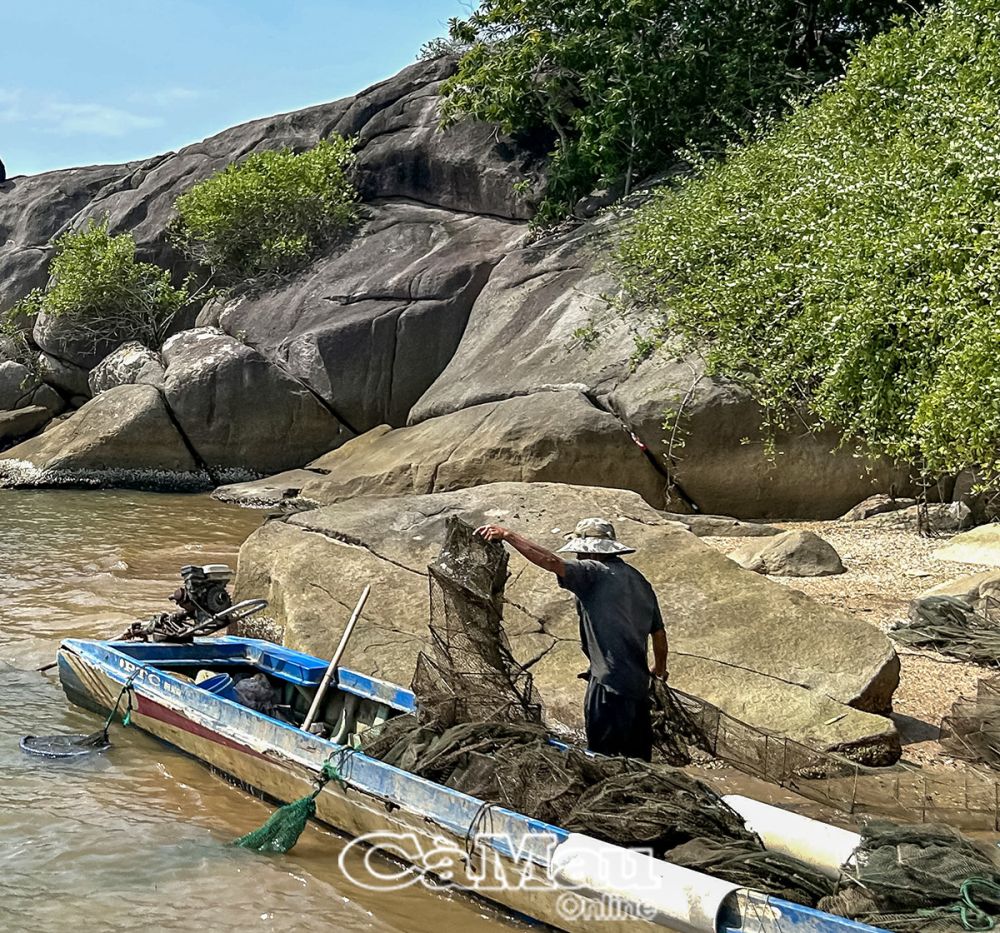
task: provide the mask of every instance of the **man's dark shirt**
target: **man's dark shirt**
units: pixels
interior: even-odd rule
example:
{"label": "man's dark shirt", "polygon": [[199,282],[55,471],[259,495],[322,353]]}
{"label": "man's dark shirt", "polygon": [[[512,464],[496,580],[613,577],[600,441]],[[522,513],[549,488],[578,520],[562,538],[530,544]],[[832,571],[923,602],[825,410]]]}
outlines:
{"label": "man's dark shirt", "polygon": [[616,557],[603,560],[566,561],[564,577],[560,578],[560,585],[574,594],[580,621],[580,635],[583,649],[589,660],[591,677],[613,692],[635,699],[648,698],[650,677],[647,656],[647,640],[652,633],[663,630],[664,626],[656,597],[651,585],[638,570]]}

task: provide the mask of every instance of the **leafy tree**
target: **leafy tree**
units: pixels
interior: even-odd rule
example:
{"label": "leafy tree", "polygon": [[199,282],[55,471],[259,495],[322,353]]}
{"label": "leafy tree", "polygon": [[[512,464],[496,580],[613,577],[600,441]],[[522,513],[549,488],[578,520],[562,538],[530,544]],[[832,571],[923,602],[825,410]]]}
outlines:
{"label": "leafy tree", "polygon": [[174,228],[174,239],[193,259],[209,265],[221,281],[236,282],[268,274],[284,275],[302,267],[342,234],[356,216],[356,192],[349,176],[353,164],[352,141],[335,135],[318,143],[314,148],[298,155],[290,150],[258,152],[199,183],[176,200],[178,218]]}
{"label": "leafy tree", "polygon": [[42,313],[64,319],[81,337],[91,336],[95,346],[107,339],[136,339],[149,346],[159,346],[174,317],[191,299],[186,287],[172,286],[170,273],[156,265],[136,260],[135,241],[131,234],[111,235],[106,222],[91,221],[82,230],[66,232],[55,243],[55,254],[50,269],[50,280],[47,290],[37,289],[5,313],[0,329],[13,345],[25,348],[25,322]]}
{"label": "leafy tree", "polygon": [[831,425],[873,451],[939,476],[977,467],[990,482],[1000,478],[1000,143],[996,130],[1000,100],[1000,0],[948,0],[942,7],[875,39],[855,56],[843,81],[791,115],[769,135],[733,149],[725,163],[708,165],[700,177],[659,195],[639,211],[618,248],[619,273],[634,301],[652,312],[660,340],[702,350],[711,371],[740,380],[770,413],[773,427],[787,427],[803,415],[814,426]]}
{"label": "leafy tree", "polygon": [[702,150],[719,150],[721,141],[782,106],[789,95],[800,95],[839,71],[842,59],[857,42],[888,26],[895,15],[913,8],[904,0],[604,0],[485,0],[467,19],[450,21],[451,41],[468,47],[456,75],[445,84],[445,123],[469,116],[499,124],[506,132],[548,135],[554,143],[546,214],[553,216],[596,183],[624,179],[626,192],[637,176],[662,165],[688,143]]}

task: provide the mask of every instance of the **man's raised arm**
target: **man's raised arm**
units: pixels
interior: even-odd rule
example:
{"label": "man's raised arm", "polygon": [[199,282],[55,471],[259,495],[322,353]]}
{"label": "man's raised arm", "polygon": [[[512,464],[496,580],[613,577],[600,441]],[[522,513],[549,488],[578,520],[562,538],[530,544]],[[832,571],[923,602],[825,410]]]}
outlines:
{"label": "man's raised arm", "polygon": [[566,563],[559,555],[500,525],[488,524],[476,529],[476,533],[488,541],[505,541],[529,561],[542,569],[555,573],[560,578],[565,577]]}

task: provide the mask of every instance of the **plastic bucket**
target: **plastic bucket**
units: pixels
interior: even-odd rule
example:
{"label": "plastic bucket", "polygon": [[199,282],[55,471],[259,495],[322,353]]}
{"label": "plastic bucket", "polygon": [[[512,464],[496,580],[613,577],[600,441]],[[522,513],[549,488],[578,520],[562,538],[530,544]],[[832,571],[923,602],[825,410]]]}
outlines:
{"label": "plastic bucket", "polygon": [[198,686],[211,693],[222,698],[237,701],[237,696],[235,691],[233,678],[229,674],[222,673],[213,676],[201,682]]}

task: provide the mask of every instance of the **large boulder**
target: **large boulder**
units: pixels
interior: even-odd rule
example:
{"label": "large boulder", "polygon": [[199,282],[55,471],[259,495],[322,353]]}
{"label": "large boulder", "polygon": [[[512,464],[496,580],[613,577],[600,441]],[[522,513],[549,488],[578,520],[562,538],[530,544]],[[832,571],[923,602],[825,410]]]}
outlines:
{"label": "large boulder", "polygon": [[0,410],[13,410],[29,404],[32,395],[38,384],[38,380],[24,364],[13,361],[0,362]]}
{"label": "large boulder", "polygon": [[[427,642],[427,564],[438,554],[447,517],[458,514],[470,522],[499,521],[551,546],[582,516],[602,513],[614,520],[619,537],[639,549],[630,560],[646,574],[658,593],[669,634],[671,682],[681,689],[703,697],[749,723],[818,747],[863,749],[870,760],[887,761],[899,752],[898,737],[889,721],[869,711],[888,712],[900,665],[887,639],[875,629],[835,609],[818,605],[802,594],[747,573],[631,492],[545,483],[499,483],[448,493],[387,498],[358,498],[267,523],[246,542],[240,555],[237,597],[265,596],[288,645],[323,656],[331,655],[356,596],[367,582],[374,589],[347,653],[346,664],[402,683],[409,682],[416,655]],[[578,622],[572,602],[549,575],[516,557],[506,595],[506,627],[518,658],[531,665],[551,721],[580,726],[583,684],[575,676],[586,664],[578,645]]]}
{"label": "large boulder", "polygon": [[42,382],[38,373],[34,372],[22,363],[12,360],[0,361],[0,410],[13,410],[24,407],[37,406],[44,407],[53,415],[66,407],[61,397],[48,385]]}
{"label": "large boulder", "polygon": [[[541,159],[499,134],[491,124],[470,120],[441,129],[440,81],[420,85],[373,115],[358,133],[360,151],[357,166],[361,194],[369,199],[395,197],[438,205],[452,210],[528,220],[532,211],[521,191],[524,181],[533,182],[537,191]],[[443,75],[454,67],[445,59],[431,65]]]}
{"label": "large boulder", "polygon": [[[684,495],[704,510],[744,517],[783,518],[836,518],[860,499],[880,490],[907,488],[908,472],[883,462],[867,460],[851,447],[842,445],[834,432],[779,432],[770,440],[762,427],[763,413],[743,389],[733,383],[706,375],[700,362],[694,358],[658,356],[643,363],[614,388],[608,403],[649,447],[672,460],[670,472]],[[682,442],[670,445],[671,436]]]}
{"label": "large boulder", "polygon": [[32,333],[32,339],[43,353],[54,359],[84,371],[89,371],[114,350],[129,339],[125,331],[117,335],[100,333],[96,330],[81,327],[78,321],[70,318],[42,313],[37,316]]}
{"label": "large boulder", "polygon": [[0,456],[0,485],[29,486],[74,485],[101,485],[187,489],[202,489],[209,484],[209,476],[198,467],[184,439],[178,431],[159,392],[151,386],[122,386],[104,393],[44,433],[12,448]]}
{"label": "large boulder", "polygon": [[[410,416],[411,424],[483,403],[559,388],[607,396],[628,373],[634,342],[624,321],[608,312],[607,295],[615,289],[614,280],[601,264],[613,226],[610,215],[561,235],[538,239],[510,252],[496,268],[475,303],[461,342],[446,369],[414,406]],[[597,341],[587,341],[581,334],[600,333]]]}
{"label": "large boulder", "polygon": [[177,334],[165,343],[162,354],[166,367],[163,392],[171,414],[189,444],[214,477],[260,475],[298,466],[342,442],[349,436],[339,422],[308,388],[265,359],[259,352],[214,328],[198,328]]}
{"label": "large boulder", "polygon": [[665,481],[639,447],[631,442],[616,417],[595,407],[584,395],[571,391],[542,393],[474,406],[412,426],[389,431],[377,429],[312,462],[308,467],[325,473],[305,483],[300,493],[302,498],[325,504],[362,495],[396,495],[445,491],[502,481],[578,483],[632,489],[656,507],[663,505]]}
{"label": "large boulder", "polygon": [[608,270],[606,256],[620,219],[612,210],[565,233],[544,237],[513,251],[497,266],[473,307],[464,335],[449,365],[412,408],[411,424],[480,404],[561,387],[584,392],[612,410],[668,469],[675,483],[673,504],[692,503],[702,511],[741,517],[832,518],[875,491],[906,487],[907,474],[882,463],[868,463],[849,448],[840,448],[835,434],[779,433],[774,458],[762,432],[762,413],[745,392],[734,384],[707,376],[699,359],[688,356],[671,357],[662,353],[634,367],[635,339],[625,320],[609,311],[608,298],[617,294],[615,282]]}
{"label": "large boulder", "polygon": [[990,523],[964,532],[953,537],[950,542],[933,553],[934,558],[956,562],[1000,567],[1000,524]]}
{"label": "large boulder", "polygon": [[95,395],[119,385],[134,384],[146,384],[161,388],[164,384],[165,369],[160,354],[135,341],[129,341],[116,349],[100,362],[89,374],[88,383],[91,394]]}
{"label": "large boulder", "polygon": [[853,507],[841,517],[841,521],[850,522],[864,521],[875,516],[900,511],[917,505],[916,499],[907,497],[900,498],[887,494],[880,493],[867,498]]}
{"label": "large boulder", "polygon": [[523,226],[494,218],[464,215],[418,205],[391,203],[369,208],[367,221],[348,244],[279,287],[235,301],[217,316],[220,328],[259,349],[308,386],[355,432],[364,432],[380,424],[403,425],[413,404],[447,365],[466,328],[469,312],[496,263],[523,235]]}
{"label": "large boulder", "polygon": [[792,530],[766,539],[763,543],[751,542],[729,555],[733,560],[745,569],[761,574],[800,577],[807,577],[833,575],[846,572],[839,555],[834,547],[812,531]]}

